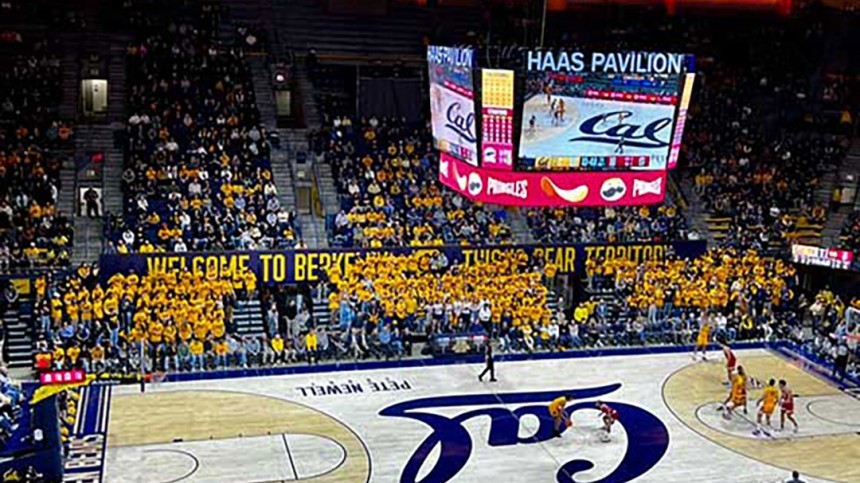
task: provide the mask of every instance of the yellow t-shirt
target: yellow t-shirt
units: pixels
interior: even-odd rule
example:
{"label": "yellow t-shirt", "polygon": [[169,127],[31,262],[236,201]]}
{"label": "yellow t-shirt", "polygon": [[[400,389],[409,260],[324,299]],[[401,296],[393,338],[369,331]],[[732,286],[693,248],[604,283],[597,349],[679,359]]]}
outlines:
{"label": "yellow t-shirt", "polygon": [[283,351],[284,347],[284,342],[282,338],[278,337],[271,339],[271,345],[272,349],[276,352],[280,352]]}
{"label": "yellow t-shirt", "polygon": [[203,353],[204,347],[203,343],[199,340],[195,340],[190,343],[189,347],[190,351],[193,355],[200,355]]}
{"label": "yellow t-shirt", "polygon": [[549,405],[549,410],[550,414],[554,417],[560,417],[567,403],[566,397],[562,396],[553,400]]}

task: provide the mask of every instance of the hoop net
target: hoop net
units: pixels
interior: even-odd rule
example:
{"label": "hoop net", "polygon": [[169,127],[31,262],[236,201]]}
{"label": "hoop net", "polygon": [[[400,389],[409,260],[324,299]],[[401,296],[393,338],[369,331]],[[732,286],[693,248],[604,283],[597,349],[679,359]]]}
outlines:
{"label": "hoop net", "polygon": [[163,383],[168,378],[168,373],[163,371],[156,371],[154,372],[145,374],[143,379],[146,386],[149,386],[150,389],[155,389]]}

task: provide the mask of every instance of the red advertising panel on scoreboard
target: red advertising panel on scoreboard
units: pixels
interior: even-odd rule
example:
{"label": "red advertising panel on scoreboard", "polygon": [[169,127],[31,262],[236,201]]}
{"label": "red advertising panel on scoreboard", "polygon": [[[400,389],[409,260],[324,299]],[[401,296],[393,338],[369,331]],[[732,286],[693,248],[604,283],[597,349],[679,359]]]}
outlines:
{"label": "red advertising panel on scoreboard", "polygon": [[836,269],[851,270],[854,259],[854,253],[850,251],[832,248],[825,248],[814,246],[798,244],[794,244],[791,248],[793,262],[802,264],[832,268]]}
{"label": "red advertising panel on scoreboard", "polygon": [[482,69],[482,167],[490,169],[513,170],[514,94],[514,72],[510,70]]}
{"label": "red advertising panel on scoreboard", "polygon": [[511,206],[540,206],[553,207],[638,205],[658,203],[664,201],[667,181],[665,171],[634,171],[616,172],[600,171],[578,172],[524,172],[489,170],[474,167],[442,152],[440,159],[439,180],[445,185],[472,200],[491,204]]}

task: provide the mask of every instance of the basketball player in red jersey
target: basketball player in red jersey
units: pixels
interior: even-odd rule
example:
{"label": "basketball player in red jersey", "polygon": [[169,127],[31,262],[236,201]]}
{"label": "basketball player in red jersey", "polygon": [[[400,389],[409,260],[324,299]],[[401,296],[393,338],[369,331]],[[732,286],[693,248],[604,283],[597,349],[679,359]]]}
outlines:
{"label": "basketball player in red jersey", "polygon": [[737,359],[730,347],[725,343],[720,343],[725,358],[726,364],[727,376],[727,380],[726,385],[731,385],[733,374],[736,368],[737,364]]}
{"label": "basketball player in red jersey", "polygon": [[601,413],[601,417],[604,425],[603,429],[605,432],[602,436],[602,441],[609,441],[612,426],[618,419],[618,415],[617,411],[601,401],[596,401],[596,407]]}
{"label": "basketball player in red jersey", "polygon": [[798,431],[799,427],[794,417],[794,396],[792,390],[787,386],[787,382],[784,380],[780,380],[778,385],[781,393],[780,400],[780,430],[784,430],[785,421],[787,417],[793,424],[795,433]]}

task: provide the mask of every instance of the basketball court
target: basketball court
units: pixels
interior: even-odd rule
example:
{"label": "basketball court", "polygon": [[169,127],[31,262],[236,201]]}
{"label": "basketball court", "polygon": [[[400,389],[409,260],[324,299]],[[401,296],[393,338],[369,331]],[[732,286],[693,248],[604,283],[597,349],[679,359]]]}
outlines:
{"label": "basketball court", "polygon": [[[497,363],[499,383],[477,382],[480,366],[463,364],[171,383],[163,383],[142,395],[135,386],[113,386],[102,398],[107,409],[98,415],[106,420],[103,482],[273,482],[277,481],[426,483],[490,481],[543,482],[649,481],[654,482],[782,482],[793,468],[802,472],[806,481],[860,481],[860,469],[850,461],[860,461],[860,401],[780,355],[763,349],[736,351],[740,362],[758,380],[785,378],[795,392],[799,433],[768,431],[759,437],[752,434],[755,410],[726,422],[716,408],[727,392],[721,354],[712,351],[713,362],[694,362],[688,353],[522,361]],[[570,393],[576,398],[570,405],[574,425],[554,439],[546,406],[553,398]],[[620,411],[610,442],[601,442],[601,420],[594,404],[599,398]],[[758,399],[760,390],[752,390],[750,400]]]}

